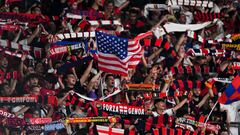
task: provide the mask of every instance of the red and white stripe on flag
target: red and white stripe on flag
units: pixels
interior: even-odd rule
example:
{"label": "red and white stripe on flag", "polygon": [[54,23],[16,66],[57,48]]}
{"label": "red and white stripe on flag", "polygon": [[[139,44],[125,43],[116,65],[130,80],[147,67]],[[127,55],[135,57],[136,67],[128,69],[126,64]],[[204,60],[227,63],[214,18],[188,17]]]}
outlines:
{"label": "red and white stripe on flag", "polygon": [[99,55],[98,61],[98,65],[100,70],[107,72],[113,73],[115,74],[119,74],[125,76],[128,74],[128,69],[131,68],[135,68],[138,64],[141,59],[142,55],[142,48],[140,44],[139,45],[139,41],[134,41],[134,40],[128,42],[128,57],[123,60],[121,60],[116,56],[112,54],[106,54],[99,52],[98,57]]}
{"label": "red and white stripe on flag", "polygon": [[130,41],[128,47],[129,45],[128,50],[128,52],[130,56],[132,56],[129,61],[128,64],[128,68],[132,68],[132,69],[136,67],[139,63],[141,59],[143,52],[142,48],[138,40],[137,41],[133,40],[134,41]]}
{"label": "red and white stripe on flag", "polygon": [[135,68],[138,64],[141,59],[142,55],[142,48],[139,42],[140,41],[137,41],[133,40],[128,42],[128,57],[123,60],[120,59],[116,56],[112,54],[106,54],[99,52],[98,57],[99,55],[98,62],[99,69],[103,71],[112,73],[117,74],[124,75],[122,76],[127,76],[129,67],[130,68]]}
{"label": "red and white stripe on flag", "polygon": [[112,128],[106,127],[108,126],[103,126],[97,125],[97,130],[99,135],[124,135],[124,129]]}

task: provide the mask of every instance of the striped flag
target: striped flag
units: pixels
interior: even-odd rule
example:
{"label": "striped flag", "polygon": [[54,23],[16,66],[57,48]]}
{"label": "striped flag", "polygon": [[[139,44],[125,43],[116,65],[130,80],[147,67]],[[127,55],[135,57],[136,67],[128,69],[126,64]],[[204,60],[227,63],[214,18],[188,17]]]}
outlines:
{"label": "striped flag", "polygon": [[186,130],[179,128],[174,128],[176,129],[163,127],[162,128],[154,129],[152,131],[152,135],[204,135],[204,133],[198,132],[197,131],[191,132],[190,130]]}
{"label": "striped flag", "polygon": [[229,84],[225,91],[218,100],[219,103],[226,104],[230,104],[232,103],[240,100],[240,75],[239,75],[237,76],[233,79],[233,80],[231,84]]}
{"label": "striped flag", "polygon": [[112,128],[106,127],[108,126],[103,126],[97,125],[97,127],[98,135],[124,135],[124,129]]}
{"label": "striped flag", "polygon": [[139,40],[130,40],[110,35],[100,32],[96,32],[96,36],[98,51],[98,63],[99,69],[105,72],[122,75],[125,76],[128,74],[128,69],[130,68],[134,68],[139,62],[142,56],[142,48],[140,44],[139,45]]}

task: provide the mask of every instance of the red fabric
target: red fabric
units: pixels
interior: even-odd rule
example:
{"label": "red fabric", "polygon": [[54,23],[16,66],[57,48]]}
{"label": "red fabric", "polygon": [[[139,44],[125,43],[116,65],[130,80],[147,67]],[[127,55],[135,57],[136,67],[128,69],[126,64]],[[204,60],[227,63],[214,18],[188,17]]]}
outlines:
{"label": "red fabric", "polygon": [[24,113],[24,119],[29,118],[33,118],[33,115],[30,113]]}
{"label": "red fabric", "polygon": [[52,90],[47,89],[45,88],[41,88],[40,93],[40,95],[44,96],[49,95],[55,95],[55,92]]}
{"label": "red fabric", "polygon": [[160,47],[160,46],[162,42],[162,38],[158,38],[157,40],[156,38],[155,46]]}
{"label": "red fabric", "polygon": [[95,12],[99,13],[99,17],[95,16],[88,16],[90,20],[96,20],[100,17],[102,18],[100,19],[105,19],[104,14],[96,10],[91,7],[91,8],[88,9],[88,12],[91,13],[97,13]]}
{"label": "red fabric", "polygon": [[0,71],[0,82],[2,83],[4,80],[4,76],[5,74],[1,68]]}
{"label": "red fabric", "polygon": [[137,27],[142,27],[146,24],[145,23],[141,21],[137,21],[136,26]]}
{"label": "red fabric", "polygon": [[165,49],[168,50],[170,49],[170,43],[167,41],[164,46]]}
{"label": "red fabric", "polygon": [[146,46],[150,46],[151,44],[151,39],[144,39],[144,45]]}
{"label": "red fabric", "polygon": [[116,8],[115,11],[116,16],[117,15],[121,13],[121,9],[120,11],[119,8]]}

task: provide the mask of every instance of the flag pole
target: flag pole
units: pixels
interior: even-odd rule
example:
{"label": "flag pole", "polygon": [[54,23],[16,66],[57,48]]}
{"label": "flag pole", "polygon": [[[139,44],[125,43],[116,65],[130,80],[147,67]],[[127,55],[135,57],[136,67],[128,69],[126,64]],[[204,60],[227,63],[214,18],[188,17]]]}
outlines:
{"label": "flag pole", "polygon": [[213,107],[208,115],[208,116],[205,121],[204,124],[204,129],[206,126],[206,124],[210,117],[210,116],[215,108],[218,102],[218,100],[217,100]]}
{"label": "flag pole", "polygon": [[100,82],[100,86],[102,97],[103,97],[103,101],[104,101],[104,97],[103,86],[102,78],[101,76]]}

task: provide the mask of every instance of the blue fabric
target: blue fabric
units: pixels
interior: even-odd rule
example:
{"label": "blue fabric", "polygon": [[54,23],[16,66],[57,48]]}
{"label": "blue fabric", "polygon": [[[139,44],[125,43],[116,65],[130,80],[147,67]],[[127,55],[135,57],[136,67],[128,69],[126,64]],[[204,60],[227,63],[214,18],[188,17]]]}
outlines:
{"label": "blue fabric", "polygon": [[235,89],[232,84],[228,84],[230,85],[226,88],[225,92],[226,96],[230,98],[232,96],[235,91]]}
{"label": "blue fabric", "polygon": [[81,44],[81,42],[76,42],[70,41],[72,42],[68,41],[59,41],[53,44],[56,44],[54,45],[63,46],[72,45],[77,44]]}
{"label": "blue fabric", "polygon": [[121,38],[107,34],[100,32],[96,32],[96,36],[97,42],[98,51],[105,54],[111,54],[115,55],[122,60],[126,58],[128,54],[128,39],[122,38]]}

